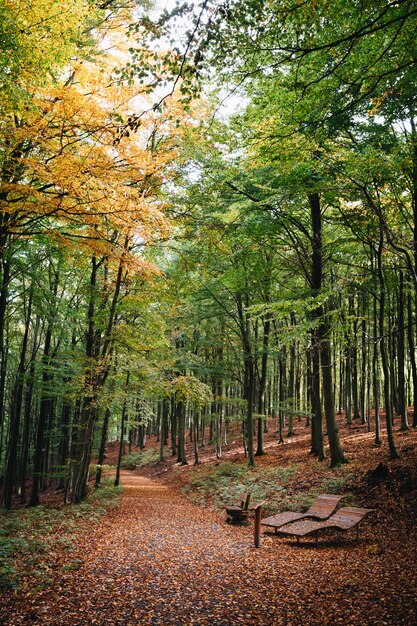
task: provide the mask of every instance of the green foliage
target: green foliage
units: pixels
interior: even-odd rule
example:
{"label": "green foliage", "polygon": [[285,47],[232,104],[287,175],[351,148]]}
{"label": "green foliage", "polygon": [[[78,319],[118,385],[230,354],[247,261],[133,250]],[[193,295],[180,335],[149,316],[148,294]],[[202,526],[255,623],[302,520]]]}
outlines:
{"label": "green foliage", "polygon": [[147,465],[158,460],[159,456],[159,452],[156,450],[146,450],[137,452],[133,452],[124,456],[121,461],[121,468],[128,470],[134,470]]}
{"label": "green foliage", "polygon": [[212,398],[212,392],[210,387],[196,378],[191,376],[180,376],[172,381],[172,385],[177,400],[190,401],[194,407],[201,408]]}
{"label": "green foliage", "polygon": [[307,509],[318,495],[325,493],[344,494],[343,504],[351,503],[352,497],[344,492],[351,479],[351,473],[343,466],[329,475],[329,469],[323,466],[322,472],[317,471],[320,480],[311,485],[305,484],[300,491],[300,483],[305,481],[304,477],[300,475],[296,465],[290,465],[286,467],[260,467],[250,468],[245,465],[229,462],[224,462],[219,464],[194,469],[189,483],[184,487],[184,491],[192,500],[201,505],[205,505],[209,502],[213,501],[215,507],[220,509],[227,505],[238,503],[241,493],[250,491],[252,503],[261,500],[266,500],[264,507],[265,514],[274,514],[286,510],[303,511]]}
{"label": "green foliage", "polygon": [[[45,587],[52,583],[58,554],[61,562],[63,555],[69,558],[80,534],[87,529],[89,524],[96,523],[107,510],[118,505],[121,488],[112,486],[110,482],[105,482],[103,487],[92,492],[88,500],[78,505],[69,505],[58,508],[49,508],[42,506],[11,511],[0,510],[0,588],[17,588],[22,580],[28,572],[39,578],[39,588]],[[73,561],[64,561],[63,569],[73,569]]]}
{"label": "green foliage", "polygon": [[228,504],[237,503],[242,492],[250,492],[252,501],[271,498],[276,491],[284,491],[285,486],[296,471],[296,466],[283,467],[249,468],[245,465],[226,462],[215,466],[206,467],[199,470],[197,477],[192,480],[184,491],[201,504],[213,497],[216,508],[221,508]]}

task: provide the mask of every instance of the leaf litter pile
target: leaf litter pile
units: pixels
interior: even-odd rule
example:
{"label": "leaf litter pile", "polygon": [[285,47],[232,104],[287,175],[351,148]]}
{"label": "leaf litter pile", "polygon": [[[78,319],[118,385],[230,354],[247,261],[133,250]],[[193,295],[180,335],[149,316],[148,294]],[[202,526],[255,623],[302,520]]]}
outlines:
{"label": "leaf litter pile", "polygon": [[[296,498],[305,492],[320,493],[320,485],[330,486],[329,477],[339,486],[337,479],[344,476],[348,481],[340,492],[346,494],[349,503],[377,509],[362,523],[359,544],[354,532],[321,534],[317,546],[311,538],[302,539],[299,546],[293,538],[281,538],[264,532],[259,549],[253,545],[253,519],[247,527],[226,525],[224,510],[214,507],[209,493],[203,507],[191,501],[189,496],[198,496],[198,489],[193,492],[192,481],[201,486],[201,479],[221,464],[206,451],[199,466],[176,467],[173,460],[122,473],[123,494],[120,505],[98,521],[80,526],[76,547],[69,556],[55,557],[53,582],[44,588],[32,585],[30,575],[19,589],[6,591],[0,595],[0,623],[10,626],[21,624],[53,624],[58,626],[165,625],[268,625],[303,626],[328,624],[410,626],[417,623],[417,535],[415,526],[417,509],[417,431],[410,431],[398,437],[400,456],[399,461],[387,461],[387,450],[372,446],[372,436],[359,428],[343,432],[343,441],[350,463],[334,472],[308,456],[308,436],[300,434],[279,447],[273,434],[267,437],[267,455],[257,460],[257,469],[251,474],[252,486],[256,493],[258,471],[271,474],[274,467],[296,467],[296,471],[289,473],[284,487],[276,492],[284,499],[292,495]],[[239,450],[231,444],[223,451],[228,463],[243,468],[246,463]]]}

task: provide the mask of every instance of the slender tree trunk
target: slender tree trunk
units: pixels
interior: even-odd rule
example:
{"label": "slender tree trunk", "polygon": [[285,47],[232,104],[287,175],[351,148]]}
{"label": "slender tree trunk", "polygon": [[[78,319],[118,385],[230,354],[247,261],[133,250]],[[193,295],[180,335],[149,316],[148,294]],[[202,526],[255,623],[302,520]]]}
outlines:
{"label": "slender tree trunk", "polygon": [[20,357],[17,375],[16,383],[13,391],[10,416],[8,451],[4,481],[3,500],[3,507],[7,509],[11,508],[14,483],[18,473],[17,463],[18,453],[17,455],[20,424],[23,400],[25,369],[25,365],[30,325],[33,295],[33,287],[31,287],[26,313],[25,325],[25,329],[22,341]]}
{"label": "slender tree trunk", "polygon": [[352,424],[352,405],[351,398],[352,400],[351,385],[352,378],[351,365],[351,359],[352,349],[350,345],[350,338],[348,333],[346,337],[347,344],[345,352],[345,365],[344,369],[345,377],[345,400],[346,422],[349,426]]}
{"label": "slender tree trunk", "polygon": [[9,254],[4,254],[2,249],[0,249],[1,265],[1,270],[2,274],[1,278],[0,299],[0,430],[2,434],[5,426],[5,416],[4,412],[5,406],[5,391],[7,368],[7,358],[6,333],[6,315],[8,292],[10,277],[10,267]]}
{"label": "slender tree trunk", "polygon": [[245,295],[245,307],[243,303],[242,295],[239,293],[236,298],[239,320],[239,325],[241,336],[243,352],[244,372],[244,394],[247,404],[246,429],[248,465],[255,466],[254,449],[254,431],[253,416],[255,389],[255,362],[251,344],[250,323],[248,309],[249,302],[247,292]]}
{"label": "slender tree trunk", "polygon": [[359,377],[358,372],[358,329],[357,316],[353,296],[351,296],[349,303],[349,311],[353,321],[353,346],[351,346],[351,356],[352,374],[351,383],[352,395],[353,419],[356,421],[360,419],[359,405],[358,384]]}
{"label": "slender tree trunk", "polygon": [[[330,345],[330,329],[325,321],[323,308],[320,304],[315,310],[314,318],[320,322],[317,331],[318,348],[320,352],[324,410],[330,449],[330,466],[333,467],[346,462],[340,441],[336,419],[333,393],[331,352]],[[323,264],[322,255],[322,232],[320,199],[318,193],[314,193],[309,196],[311,212],[312,234],[312,241],[313,247],[311,281],[314,298],[319,295],[322,287]]]}
{"label": "slender tree trunk", "polygon": [[142,451],[146,446],[146,426],[141,399],[139,396],[136,403],[136,420],[138,424],[137,429],[137,444]]}
{"label": "slender tree trunk", "polygon": [[[35,448],[33,463],[32,486],[28,506],[35,506],[39,505],[39,493],[42,483],[43,472],[46,455],[44,454],[46,445],[45,446],[46,429],[51,412],[50,384],[52,379],[52,375],[50,371],[52,334],[54,326],[56,313],[54,310],[50,315],[45,336],[44,348],[42,360],[42,381],[41,396]],[[59,282],[59,273],[54,271],[52,293],[55,301],[57,295]]]}
{"label": "slender tree trunk", "polygon": [[365,316],[366,312],[366,303],[365,296],[363,296],[362,303],[362,313],[363,317],[361,323],[361,373],[360,396],[361,424],[366,424],[367,418],[366,402],[367,378],[367,361],[368,357],[367,340],[366,333],[367,335],[367,321]]}
{"label": "slender tree trunk", "polygon": [[397,308],[398,320],[397,352],[398,366],[398,411],[401,418],[401,423],[400,430],[404,431],[409,429],[406,401],[406,390],[405,369],[406,365],[405,354],[405,334],[404,295],[404,282],[403,273],[399,272],[399,283],[398,304]]}
{"label": "slender tree trunk", "polygon": [[380,423],[379,408],[379,383],[378,360],[378,344],[377,340],[378,334],[378,321],[377,302],[377,298],[374,296],[374,305],[373,309],[374,319],[373,325],[374,339],[372,366],[373,388],[375,421],[375,445],[380,445],[381,443]]}
{"label": "slender tree trunk", "polygon": [[264,430],[264,419],[266,422],[265,410],[265,393],[267,380],[268,356],[268,351],[271,320],[268,314],[265,320],[264,319],[263,328],[262,358],[261,361],[261,374],[259,384],[258,409],[257,434],[257,448],[255,456],[261,456],[265,454],[263,438]]}
{"label": "slender tree trunk", "polygon": [[383,383],[387,433],[390,453],[390,458],[394,459],[398,458],[398,454],[396,448],[394,439],[392,413],[390,378],[390,371],[386,346],[384,318],[385,320],[385,283],[382,266],[383,242],[383,234],[381,229],[380,235],[377,260],[378,260],[378,275],[380,291],[379,314],[379,339],[381,359],[384,376],[384,383]]}
{"label": "slender tree trunk", "polygon": [[278,421],[279,441],[280,445],[284,443],[283,433],[284,423],[284,408],[286,401],[286,392],[287,388],[286,381],[286,359],[285,346],[283,346],[279,357],[279,387],[278,406],[279,404],[278,413]]}
{"label": "slender tree trunk", "polygon": [[290,359],[289,366],[288,397],[287,396],[288,415],[288,429],[287,436],[290,437],[295,434],[294,429],[294,423],[295,395],[294,391],[295,383],[295,348],[294,341],[291,341],[289,349],[289,355]]}
{"label": "slender tree trunk", "polygon": [[35,376],[36,356],[38,348],[37,341],[40,321],[38,317],[35,323],[32,352],[31,352],[29,372],[26,381],[27,386],[25,391],[24,404],[24,420],[22,440],[22,446],[19,481],[20,485],[20,502],[25,504],[27,496],[27,489],[26,485],[30,444],[30,429],[32,413],[32,406],[35,383]]}
{"label": "slender tree trunk", "polygon": [[187,465],[186,453],[185,432],[185,402],[181,400],[176,403],[176,409],[178,424],[178,453],[177,462],[183,465]]}
{"label": "slender tree trunk", "polygon": [[[399,414],[399,407],[397,391],[398,391],[397,371],[397,335],[398,331],[397,324],[397,319],[394,320],[391,314],[392,307],[391,305],[390,298],[388,298],[388,307],[385,305],[385,311],[388,308],[388,329],[386,346],[389,369],[390,387],[390,392],[392,408],[392,422],[394,419],[394,415]],[[384,317],[387,317],[386,312]],[[386,299],[386,303],[387,305],[387,297]]]}
{"label": "slender tree trunk", "polygon": [[107,363],[104,373],[100,371],[100,362],[112,357],[112,346],[113,328],[116,321],[116,312],[122,281],[126,253],[128,248],[129,239],[126,235],[124,242],[123,251],[119,263],[116,278],[105,329],[102,334],[96,326],[96,307],[98,271],[101,264],[94,255],[91,260],[90,287],[85,352],[87,362],[84,377],[84,396],[75,451],[75,456],[72,466],[72,503],[78,503],[86,497],[95,425],[97,418],[97,400],[99,391],[103,386],[111,364]]}
{"label": "slender tree trunk", "polygon": [[96,473],[95,482],[95,487],[97,488],[101,485],[102,472],[103,464],[104,464],[106,448],[108,435],[108,427],[111,415],[111,410],[110,406],[107,406],[104,413],[101,435],[99,451],[98,456]]}
{"label": "slender tree trunk", "polygon": [[[61,474],[57,482],[57,489],[64,492],[67,481],[68,466],[67,463],[69,454],[70,440],[70,432],[71,412],[72,408],[69,399],[64,398],[62,409],[62,415],[60,427],[59,444],[59,449],[58,466],[59,464]],[[68,383],[70,379],[67,379],[63,382]]]}
{"label": "slender tree trunk", "polygon": [[330,342],[329,338],[330,330],[326,324],[321,324],[319,328],[319,333],[321,345],[321,368],[325,417],[330,450],[330,467],[334,467],[347,462],[341,445],[336,418],[333,393],[332,372],[332,364]]}
{"label": "slender tree trunk", "polygon": [[177,413],[175,399],[173,395],[171,398],[171,453],[174,457],[177,453]]}
{"label": "slender tree trunk", "polygon": [[323,422],[320,387],[320,357],[319,342],[316,333],[312,332],[312,345],[311,362],[312,370],[311,393],[311,408],[312,412],[311,423],[311,448],[310,453],[317,457],[321,461],[326,458],[324,447],[323,430]]}
{"label": "slender tree trunk", "polygon": [[[215,427],[215,448],[216,458],[221,458],[222,454],[222,435],[223,427],[224,405],[224,398],[223,400],[224,390],[223,379],[218,374],[215,378],[213,386],[214,396]],[[224,353],[223,346],[216,348],[215,359],[220,371],[223,371],[223,365]],[[222,326],[221,335],[222,344],[224,340],[224,329]]]}
{"label": "slender tree trunk", "polygon": [[[339,394],[338,413],[341,414],[346,407],[346,402],[345,398],[346,394],[345,387],[345,363],[344,359],[339,359]],[[341,340],[340,347],[340,354],[344,353],[343,352],[342,342]]]}
{"label": "slender tree trunk", "polygon": [[252,355],[250,353],[245,360],[245,373],[246,387],[245,394],[247,402],[247,416],[246,425],[247,441],[248,463],[249,466],[255,466],[254,451],[254,438],[253,409],[254,403],[255,381],[254,363]]}
{"label": "slender tree trunk", "polygon": [[414,322],[415,320],[412,309],[412,303],[413,299],[411,293],[408,293],[407,298],[407,333],[409,353],[409,358],[411,366],[412,378],[412,386],[413,394],[412,398],[413,412],[413,427],[417,427],[417,369],[415,351],[414,328]]}
{"label": "slender tree trunk", "polygon": [[114,486],[118,486],[120,482],[120,476],[121,462],[123,454],[124,447],[125,431],[127,419],[127,398],[128,390],[130,375],[130,371],[129,369],[126,376],[125,387],[125,394],[123,400],[123,405],[122,410],[119,449],[116,470],[116,475],[114,483]]}
{"label": "slender tree trunk", "polygon": [[78,503],[85,498],[87,491],[88,470],[90,462],[90,456],[96,411],[95,409],[97,389],[97,377],[95,360],[98,356],[99,347],[97,343],[95,324],[96,292],[97,279],[99,264],[94,255],[91,260],[91,266],[89,300],[85,351],[87,363],[84,381],[84,396],[77,436],[72,471],[72,503]]}
{"label": "slender tree trunk", "polygon": [[46,331],[44,349],[42,361],[42,388],[38,422],[34,457],[33,462],[32,487],[29,502],[29,506],[35,506],[39,505],[39,493],[41,485],[44,462],[45,433],[47,422],[50,412],[50,399],[48,395],[51,378],[49,371],[50,352],[52,335],[52,323],[50,322]]}
{"label": "slender tree trunk", "polygon": [[[413,108],[410,108],[411,143],[412,167],[412,193],[413,225],[413,237],[414,259],[414,277],[413,275],[415,291],[417,296],[417,287],[416,283],[417,269],[417,131],[415,121]],[[413,427],[417,427],[417,404],[416,400],[417,390],[417,386],[414,386],[414,404]],[[415,333],[417,329],[417,323],[414,328]]]}
{"label": "slender tree trunk", "polygon": [[198,446],[198,442],[199,438],[198,434],[199,420],[199,415],[198,411],[194,409],[193,413],[193,417],[194,439],[194,465],[200,465]]}
{"label": "slender tree trunk", "polygon": [[169,412],[169,405],[168,401],[165,397],[162,401],[161,423],[160,426],[161,431],[160,433],[159,458],[159,462],[162,462],[164,459],[164,447],[167,442],[167,431]]}
{"label": "slender tree trunk", "polygon": [[306,426],[307,428],[311,427],[311,422],[312,420],[311,415],[313,411],[312,406],[312,362],[311,349],[307,349],[306,360],[307,364],[305,378],[305,396],[307,416],[306,419]]}

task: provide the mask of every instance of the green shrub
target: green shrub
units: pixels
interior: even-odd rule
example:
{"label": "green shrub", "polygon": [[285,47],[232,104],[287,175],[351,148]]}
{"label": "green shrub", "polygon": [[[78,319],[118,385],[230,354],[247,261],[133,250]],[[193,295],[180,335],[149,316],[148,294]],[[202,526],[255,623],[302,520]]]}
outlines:
{"label": "green shrub", "polygon": [[159,459],[159,452],[156,450],[146,450],[135,452],[130,453],[123,456],[121,462],[121,468],[128,470],[134,470],[140,467],[145,466]]}

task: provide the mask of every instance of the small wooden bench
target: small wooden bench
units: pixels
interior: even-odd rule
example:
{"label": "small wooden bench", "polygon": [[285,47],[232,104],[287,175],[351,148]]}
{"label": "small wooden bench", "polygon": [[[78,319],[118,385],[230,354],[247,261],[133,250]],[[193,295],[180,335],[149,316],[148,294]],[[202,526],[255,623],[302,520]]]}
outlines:
{"label": "small wooden bench", "polygon": [[227,523],[244,525],[248,524],[248,512],[250,497],[250,493],[243,493],[240,497],[240,501],[239,505],[226,507],[227,519],[226,518]]}

